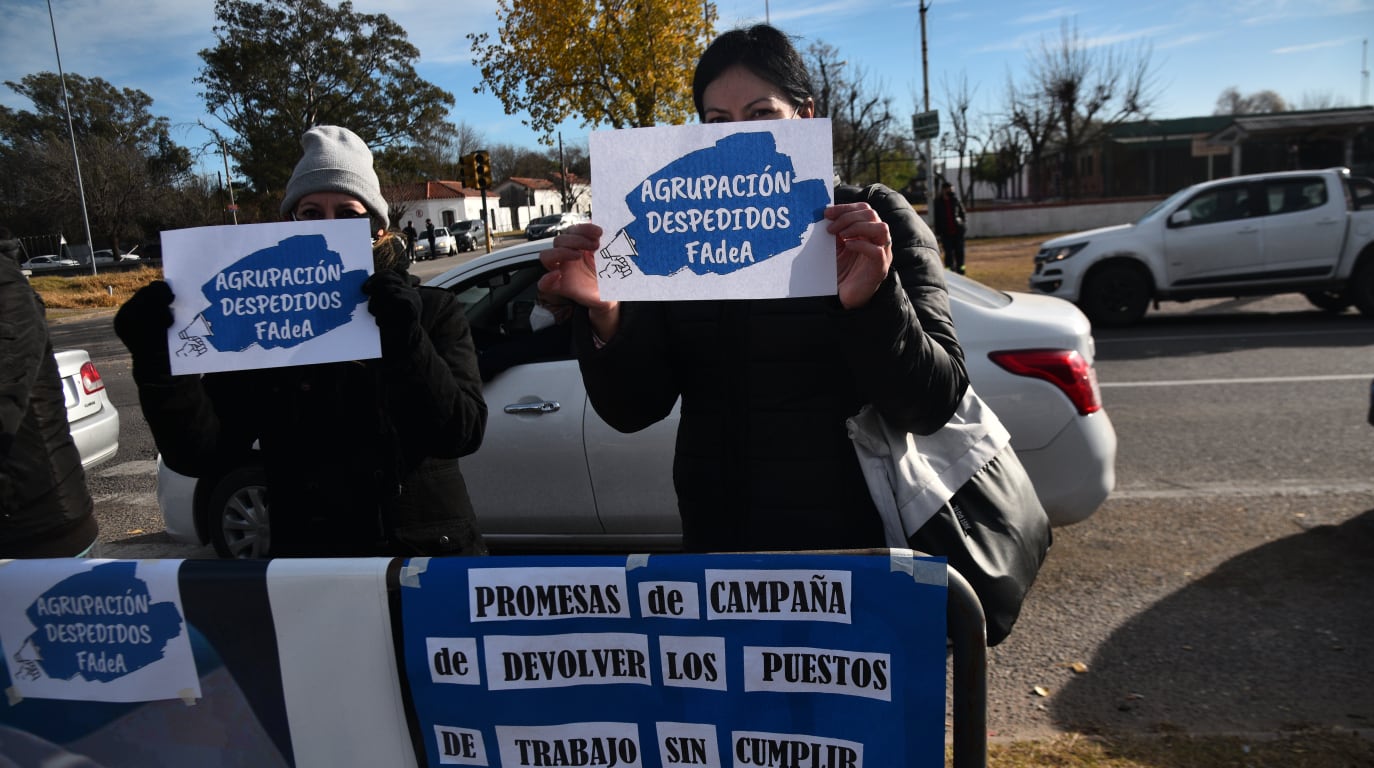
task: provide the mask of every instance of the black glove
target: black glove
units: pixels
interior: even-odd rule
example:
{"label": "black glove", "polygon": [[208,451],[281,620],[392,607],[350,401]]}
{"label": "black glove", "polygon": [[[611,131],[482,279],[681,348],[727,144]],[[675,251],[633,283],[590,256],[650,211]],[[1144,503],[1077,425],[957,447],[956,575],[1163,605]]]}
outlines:
{"label": "black glove", "polygon": [[174,318],[171,307],[174,296],[168,284],[160,280],[150,283],[139,290],[120,307],[114,319],[114,330],[131,353],[135,381],[144,382],[171,375],[166,331],[173,325]]}
{"label": "black glove", "polygon": [[395,270],[387,269],[376,273],[363,283],[362,291],[369,296],[368,307],[380,330],[384,357],[403,353],[418,340],[422,304],[416,285],[419,280]]}

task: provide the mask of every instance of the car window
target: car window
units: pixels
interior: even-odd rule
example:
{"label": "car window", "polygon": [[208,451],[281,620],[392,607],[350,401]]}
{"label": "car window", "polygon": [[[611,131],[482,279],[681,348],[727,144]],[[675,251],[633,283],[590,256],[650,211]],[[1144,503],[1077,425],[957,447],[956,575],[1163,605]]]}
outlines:
{"label": "car window", "polygon": [[537,303],[538,279],[546,272],[541,264],[534,262],[487,272],[458,284],[454,290],[465,310],[472,333],[484,382],[507,369],[528,363],[573,359],[569,330],[565,325],[535,332],[530,323],[530,316]]}
{"label": "car window", "polygon": [[1191,217],[1188,225],[1192,226],[1224,222],[1251,216],[1250,191],[1250,183],[1219,186],[1205,190],[1196,195],[1184,205],[1183,210],[1187,210]]}
{"label": "car window", "polygon": [[1271,179],[1265,183],[1267,213],[1271,215],[1290,213],[1313,209],[1324,205],[1328,199],[1325,181],[1319,177],[1300,177],[1294,178]]}
{"label": "car window", "polygon": [[543,266],[536,262],[485,272],[459,284],[454,290],[463,307],[480,349],[484,338],[488,343],[502,336],[529,328],[528,317],[534,305],[537,291],[537,282],[544,272]]}
{"label": "car window", "polygon": [[1347,200],[1347,208],[1355,210],[1374,207],[1374,179],[1363,177],[1351,177],[1346,179],[1345,192]]}

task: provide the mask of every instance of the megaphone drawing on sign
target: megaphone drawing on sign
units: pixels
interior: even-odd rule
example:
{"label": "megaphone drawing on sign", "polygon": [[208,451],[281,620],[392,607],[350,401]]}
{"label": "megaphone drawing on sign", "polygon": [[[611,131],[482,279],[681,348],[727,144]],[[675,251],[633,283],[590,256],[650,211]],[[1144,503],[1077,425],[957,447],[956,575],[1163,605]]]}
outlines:
{"label": "megaphone drawing on sign", "polygon": [[203,313],[196,316],[187,326],[178,332],[178,337],[188,342],[175,352],[178,357],[200,356],[208,352],[208,347],[203,337],[213,335],[211,324],[205,318]]}

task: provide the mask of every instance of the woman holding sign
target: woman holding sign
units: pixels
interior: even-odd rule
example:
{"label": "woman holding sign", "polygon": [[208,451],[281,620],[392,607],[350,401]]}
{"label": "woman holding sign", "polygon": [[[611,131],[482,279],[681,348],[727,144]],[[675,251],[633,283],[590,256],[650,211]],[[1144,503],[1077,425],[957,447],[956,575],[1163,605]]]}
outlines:
{"label": "woman holding sign", "polygon": [[297,221],[365,217],[372,219],[374,274],[361,286],[381,334],[381,359],[175,377],[170,374],[167,331],[173,321],[171,288],[161,280],[144,287],[120,309],[114,329],[131,351],[143,411],[167,467],[192,477],[219,478],[232,469],[259,460],[265,471],[271,522],[271,556],[457,555],[486,553],[457,460],[480,447],[487,416],[472,337],[460,303],[447,291],[423,287],[405,271],[409,262],[404,237],[386,232],[388,211],[367,145],[349,129],[318,125],[303,136],[304,153],[287,185],[281,213]]}
{"label": "woman holding sign", "polygon": [[[919,434],[936,432],[951,417],[969,384],[961,350],[956,338],[935,237],[902,196],[883,186],[836,188],[834,204],[825,209],[826,229],[836,237],[838,290],[835,296],[741,301],[612,302],[600,299],[594,258],[604,233],[595,224],[576,225],[558,236],[542,258],[549,271],[540,285],[580,304],[574,337],[588,394],[601,417],[620,431],[637,431],[667,416],[681,398],[674,481],[688,551],[766,550],[883,547],[883,530],[846,431],[845,420],[870,402],[894,425]],[[770,26],[727,32],[710,45],[698,63],[693,85],[696,107],[704,123],[815,117],[815,101],[804,61],[785,35]]]}

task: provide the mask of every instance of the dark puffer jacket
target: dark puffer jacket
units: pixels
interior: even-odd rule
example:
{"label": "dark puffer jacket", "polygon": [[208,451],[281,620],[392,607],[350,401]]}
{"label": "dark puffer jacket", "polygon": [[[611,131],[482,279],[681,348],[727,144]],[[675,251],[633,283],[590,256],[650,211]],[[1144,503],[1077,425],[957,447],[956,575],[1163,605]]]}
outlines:
{"label": "dark puffer jacket", "polygon": [[487,419],[473,343],[462,307],[449,292],[421,286],[419,327],[403,347],[391,348],[383,338],[383,359],[193,376],[142,376],[139,382],[143,411],[167,466],[191,477],[212,477],[244,462],[256,440],[267,475],[272,528],[272,554],[294,556],[451,555],[486,553],[457,459],[479,448]]}
{"label": "dark puffer jacket", "polygon": [[836,203],[867,201],[890,227],[895,255],[889,276],[866,307],[845,311],[834,296],[761,301],[699,301],[624,303],[620,330],[604,348],[596,349],[583,311],[576,334],[581,366],[590,399],[601,418],[620,431],[633,432],[664,418],[682,397],[673,477],[688,551],[730,551],[883,547],[883,532],[846,431],[845,420],[870,401],[895,424],[920,434],[931,434],[948,420],[969,384],[952,322],[943,274],[932,233],[901,195],[877,184],[869,188],[838,187]]}
{"label": "dark puffer jacket", "polygon": [[64,396],[40,301],[19,268],[17,240],[0,240],[0,557],[60,557],[80,554],[95,542],[98,532],[79,454],[69,433]]}

